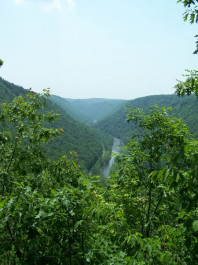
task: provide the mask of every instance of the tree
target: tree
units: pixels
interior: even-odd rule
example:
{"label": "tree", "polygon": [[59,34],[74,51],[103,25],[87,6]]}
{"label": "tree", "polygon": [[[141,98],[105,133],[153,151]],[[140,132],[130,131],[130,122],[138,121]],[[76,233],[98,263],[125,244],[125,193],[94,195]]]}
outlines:
{"label": "tree", "polygon": [[0,68],[3,64],[3,62],[0,58]]}
{"label": "tree", "polygon": [[196,96],[198,99],[198,71],[196,70],[186,70],[187,74],[183,75],[186,79],[185,81],[178,81],[177,85],[175,85],[176,90],[175,93],[179,96],[183,96],[187,95],[188,96],[192,94]]}
{"label": "tree", "polygon": [[[198,71],[196,70],[191,70],[193,71],[187,70],[186,69],[187,74],[183,75],[186,79],[185,81],[179,81],[178,79],[178,82],[175,87],[176,89],[175,93],[179,96],[189,95],[194,94],[198,99]],[[181,3],[179,2],[183,3],[183,4],[186,9],[186,10],[184,13],[184,21],[188,21],[188,19],[191,24],[196,23],[198,23],[198,4],[197,6],[198,1],[196,0],[179,0],[176,2]],[[196,42],[196,50],[194,51],[194,55],[198,53],[198,39]],[[198,34],[194,37],[198,38]]]}
{"label": "tree", "polygon": [[[191,24],[196,23],[198,23],[198,4],[197,6],[198,1],[196,0],[180,0],[176,1],[179,3],[182,2],[185,8],[187,8],[185,12],[184,13],[184,17],[183,15],[184,21],[188,21],[188,19]],[[196,41],[196,51],[195,49],[194,54],[197,54],[198,52],[198,41]],[[197,38],[198,38],[198,35],[194,36]]]}
{"label": "tree", "polygon": [[59,116],[51,112],[46,112],[45,107],[49,93],[46,89],[44,95],[39,95],[31,91],[24,97],[17,97],[10,103],[2,103],[0,109],[0,121],[4,123],[6,130],[0,133],[0,254],[1,264],[32,264],[37,265],[42,264],[66,264],[70,265],[87,264],[116,264],[126,264],[125,258],[126,254],[120,247],[120,237],[124,238],[122,231],[126,231],[125,219],[122,214],[122,209],[114,203],[105,200],[104,195],[105,191],[96,179],[92,179],[81,172],[78,165],[75,161],[75,155],[65,156],[56,161],[51,162],[45,154],[43,147],[46,143],[62,133],[62,129],[51,129],[50,124]]}
{"label": "tree", "polygon": [[131,260],[135,260],[144,264],[197,264],[197,255],[196,251],[197,237],[197,221],[198,199],[196,190],[198,186],[196,173],[195,158],[198,151],[198,142],[194,141],[189,134],[187,126],[180,120],[172,116],[169,109],[154,106],[146,113],[139,109],[128,110],[128,121],[133,122],[135,126],[132,136],[132,140],[128,143],[126,153],[118,155],[117,171],[111,181],[115,200],[122,206],[129,230],[125,245],[126,253]]}

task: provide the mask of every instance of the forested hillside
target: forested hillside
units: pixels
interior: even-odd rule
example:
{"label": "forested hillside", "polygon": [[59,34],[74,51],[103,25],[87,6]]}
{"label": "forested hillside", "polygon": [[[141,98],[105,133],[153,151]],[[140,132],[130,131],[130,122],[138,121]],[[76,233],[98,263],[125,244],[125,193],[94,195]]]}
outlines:
{"label": "forested hillside", "polygon": [[91,121],[89,117],[87,117],[84,115],[73,106],[73,104],[66,99],[63,98],[55,95],[51,95],[50,100],[58,105],[68,114],[74,119],[82,122],[85,123],[89,124]]}
{"label": "forested hillside", "polygon": [[5,80],[0,77],[0,101],[3,102],[9,102],[15,97],[20,95],[24,95],[28,92],[23,87],[15,85],[14,84],[9,82]]}
{"label": "forested hillside", "polygon": [[[63,110],[56,104],[47,99],[47,109],[56,113],[60,114],[60,118],[55,121],[53,128],[63,128],[63,137],[58,137],[53,141],[49,143],[44,147],[51,159],[56,159],[61,156],[71,151],[75,151],[77,154],[79,162],[83,169],[90,171],[91,169],[105,151],[105,150],[109,152],[109,149],[111,149],[112,139],[98,132],[94,129],[74,120]],[[6,81],[1,78],[0,81],[0,102],[8,102],[12,101],[15,96],[24,95],[29,91]],[[1,129],[2,131],[5,125],[1,124]]]}
{"label": "forested hillside", "polygon": [[51,124],[58,116],[45,108],[46,97],[30,92],[27,96],[15,98],[11,103],[1,105],[0,121],[14,125],[14,131],[0,131],[0,240],[1,244],[0,253],[1,264],[60,265],[77,265],[81,264],[102,265],[134,265],[138,264],[153,265],[197,265],[197,240],[198,226],[197,203],[197,166],[198,144],[189,134],[186,125],[179,119],[172,117],[169,109],[157,107],[151,108],[145,113],[131,109],[127,118],[129,122],[134,122],[142,134],[134,134],[133,140],[128,143],[126,152],[118,155],[115,174],[107,181],[105,186],[101,185],[98,177],[92,178],[80,171],[78,164],[65,156],[52,162],[47,157],[45,151],[41,147],[62,133],[62,130],[46,127],[46,122]]}
{"label": "forested hillside", "polygon": [[115,99],[103,99],[97,98],[93,99],[89,98],[91,99],[67,99],[77,111],[89,118],[91,122],[95,122],[113,113],[118,109],[126,102],[125,100]]}
{"label": "forested hillside", "polygon": [[134,108],[138,108],[148,110],[150,106],[155,105],[163,106],[165,107],[172,106],[172,112],[174,116],[181,118],[186,122],[189,127],[190,132],[198,139],[198,126],[197,128],[198,120],[198,103],[197,99],[193,96],[189,97],[186,96],[181,98],[175,95],[157,95],[153,96],[149,96],[136,99],[129,101],[115,113],[109,117],[96,123],[95,127],[100,130],[111,135],[119,138],[126,143],[131,133],[130,131],[133,127],[133,124],[127,123],[126,118],[127,107]]}

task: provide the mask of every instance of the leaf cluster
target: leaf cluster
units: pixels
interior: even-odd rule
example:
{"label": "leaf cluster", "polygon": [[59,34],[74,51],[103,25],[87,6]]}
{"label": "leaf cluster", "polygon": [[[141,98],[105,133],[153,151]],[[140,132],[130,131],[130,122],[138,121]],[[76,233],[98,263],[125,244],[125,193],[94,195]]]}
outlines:
{"label": "leaf cluster", "polygon": [[187,127],[182,121],[173,117],[170,113],[171,109],[161,108],[154,106],[146,113],[139,109],[128,109],[128,121],[134,123],[134,128],[131,141],[127,145],[126,153],[117,156],[117,170],[111,179],[113,191],[115,195],[115,201],[122,206],[127,223],[130,232],[125,242],[125,246],[128,257],[129,264],[197,264],[197,255],[196,251],[197,237],[197,211],[198,207],[197,192],[197,166],[194,161],[198,151],[198,143],[192,139]]}
{"label": "leaf cluster", "polygon": [[120,232],[125,230],[125,222],[120,207],[104,198],[104,190],[100,185],[99,179],[90,179],[81,172],[75,161],[75,153],[69,158],[65,156],[56,161],[50,162],[41,146],[60,134],[62,130],[45,127],[46,122],[53,122],[58,116],[45,110],[46,97],[49,94],[47,90],[43,96],[31,92],[24,97],[17,97],[10,103],[1,104],[0,121],[14,124],[14,131],[3,131],[0,135],[0,239],[0,256],[1,264],[117,264],[126,264],[124,258],[127,254],[119,248],[119,239],[124,236]]}

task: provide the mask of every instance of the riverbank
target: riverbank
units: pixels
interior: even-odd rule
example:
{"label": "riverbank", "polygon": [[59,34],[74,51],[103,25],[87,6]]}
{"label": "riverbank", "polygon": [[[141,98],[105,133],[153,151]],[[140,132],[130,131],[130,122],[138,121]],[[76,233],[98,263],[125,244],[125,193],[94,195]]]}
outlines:
{"label": "riverbank", "polygon": [[113,143],[112,148],[111,157],[107,165],[107,167],[106,165],[102,171],[102,175],[106,177],[109,177],[110,170],[115,160],[116,156],[119,152],[119,150],[118,146],[120,145],[121,141],[120,139],[116,138],[115,137]]}

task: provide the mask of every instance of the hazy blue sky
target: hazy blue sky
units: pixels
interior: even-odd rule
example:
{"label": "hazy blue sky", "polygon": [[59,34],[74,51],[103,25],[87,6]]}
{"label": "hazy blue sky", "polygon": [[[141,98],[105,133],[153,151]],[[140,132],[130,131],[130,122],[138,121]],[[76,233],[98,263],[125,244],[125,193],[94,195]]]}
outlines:
{"label": "hazy blue sky", "polygon": [[148,95],[174,93],[174,87],[176,79],[180,79],[186,68],[193,69],[197,68],[197,56],[192,54],[195,48],[195,42],[194,35],[198,34],[196,26],[183,22],[182,15],[184,11],[182,4],[177,4],[175,0],[41,0],[0,0],[0,8],[1,12],[0,19],[0,58],[4,60],[4,65],[1,69],[0,74],[4,79],[27,88],[31,87],[34,91],[41,92],[43,88],[51,87],[51,93],[64,97],[77,98],[84,98],[97,97],[131,99]]}

